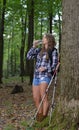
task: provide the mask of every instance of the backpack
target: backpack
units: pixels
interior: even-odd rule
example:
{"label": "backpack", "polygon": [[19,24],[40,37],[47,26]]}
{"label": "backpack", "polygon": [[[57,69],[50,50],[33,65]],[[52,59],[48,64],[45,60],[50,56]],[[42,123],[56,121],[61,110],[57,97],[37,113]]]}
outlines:
{"label": "backpack", "polygon": [[[50,59],[50,63],[52,66],[52,53],[55,49],[57,52],[57,50],[58,49],[54,48],[53,49],[48,51],[49,59]],[[41,50],[41,48],[39,48],[39,53]]]}
{"label": "backpack", "polygon": [[[49,57],[50,61],[50,64],[51,66],[53,61],[52,60],[52,53],[54,50],[58,51],[56,50],[58,49],[54,48],[52,50],[48,52]],[[54,72],[52,69],[51,74],[53,77]]]}
{"label": "backpack", "polygon": [[48,51],[49,59],[50,59],[50,63],[52,66],[52,53],[54,50],[58,51],[56,50],[58,49],[54,48],[53,49]]}

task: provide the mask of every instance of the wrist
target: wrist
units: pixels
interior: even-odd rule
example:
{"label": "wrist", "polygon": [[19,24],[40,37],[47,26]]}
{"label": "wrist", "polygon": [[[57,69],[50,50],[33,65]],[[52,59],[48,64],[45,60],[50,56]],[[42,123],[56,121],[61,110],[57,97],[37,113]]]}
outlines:
{"label": "wrist", "polygon": [[31,47],[36,48],[36,46],[34,45]]}

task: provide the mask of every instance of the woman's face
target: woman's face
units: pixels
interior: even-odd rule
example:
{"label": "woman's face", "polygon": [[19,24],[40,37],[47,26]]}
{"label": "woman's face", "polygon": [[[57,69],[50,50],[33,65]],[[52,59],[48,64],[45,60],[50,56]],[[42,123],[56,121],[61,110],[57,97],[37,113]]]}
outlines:
{"label": "woman's face", "polygon": [[44,35],[42,41],[43,41],[43,45],[44,43],[46,50],[48,47],[48,41],[46,37]]}

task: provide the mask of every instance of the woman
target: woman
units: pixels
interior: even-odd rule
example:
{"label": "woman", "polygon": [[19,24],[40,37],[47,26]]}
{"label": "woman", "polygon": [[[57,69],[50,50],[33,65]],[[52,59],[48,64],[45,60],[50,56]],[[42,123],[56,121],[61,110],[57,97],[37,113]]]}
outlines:
{"label": "woman", "polygon": [[[35,40],[33,43],[33,44],[32,48],[28,51],[27,56],[28,59],[31,59],[36,58],[36,62],[34,74],[32,89],[33,91],[33,98],[37,109],[38,109],[40,102],[42,98],[45,93],[47,87],[50,81],[52,76],[51,72],[54,71],[58,62],[58,57],[57,50],[54,48],[56,44],[54,36],[51,34],[45,34],[43,37],[42,41],[42,45],[41,50],[38,46],[38,40]],[[42,121],[47,115],[48,114],[49,104],[47,95],[46,95],[42,105],[37,115],[37,119],[38,121]],[[50,54],[51,54],[52,62],[51,64]]]}

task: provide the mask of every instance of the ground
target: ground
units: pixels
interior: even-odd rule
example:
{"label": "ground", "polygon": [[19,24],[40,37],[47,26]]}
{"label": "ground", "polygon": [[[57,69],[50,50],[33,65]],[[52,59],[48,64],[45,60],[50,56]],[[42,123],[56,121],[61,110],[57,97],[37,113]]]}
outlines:
{"label": "ground", "polygon": [[21,84],[23,86],[24,92],[22,93],[15,94],[11,94],[11,92],[15,83],[4,85],[3,84],[3,88],[0,88],[0,130],[25,130],[26,124],[28,119],[29,120],[31,118],[34,113],[33,111],[35,111],[35,107],[33,103],[32,94],[32,90],[31,86],[26,83],[28,82],[25,82]]}
{"label": "ground", "polygon": [[[29,82],[25,81],[23,83],[19,82],[17,82],[13,80],[14,81],[9,81],[8,83],[6,82],[2,85],[0,85],[1,89],[0,87],[0,130],[26,130],[27,124],[31,123],[32,122],[32,118],[33,118],[36,111],[36,109],[33,101],[32,94],[32,86],[27,83]],[[22,86],[24,90],[22,93],[12,94],[11,93],[13,89],[16,84],[21,85],[22,85]]]}
{"label": "ground", "polygon": [[[32,118],[33,118],[36,111],[32,96],[32,86],[27,83],[29,82],[25,81],[22,84],[20,81],[16,82],[17,81],[12,80],[12,82],[9,81],[8,83],[6,82],[2,85],[0,85],[1,89],[0,87],[0,130],[27,130],[27,124],[29,124],[33,121]],[[62,106],[62,104],[64,109],[63,101],[61,104],[57,105],[58,103],[56,101],[56,96],[55,98],[55,102],[56,104],[53,117],[53,122],[51,122],[51,125],[49,129],[45,129],[43,126],[43,130],[52,130],[52,127],[55,130],[79,130],[79,129],[75,129],[75,124],[77,124],[73,121],[75,121],[73,118],[77,113],[74,115],[74,112],[73,113],[72,109],[67,111],[67,108],[69,105],[71,109],[72,107],[74,111],[75,109],[74,109],[77,104],[78,107],[78,101],[74,102],[76,101],[72,100],[71,104],[67,105],[69,104],[65,105],[68,106],[64,108],[66,108],[66,112],[62,111],[63,110],[61,106]],[[23,85],[22,86],[24,90],[22,93],[12,94],[11,93],[13,89],[16,84],[21,85]],[[53,88],[53,83],[50,87],[49,94],[49,99],[50,103],[51,103]],[[56,110],[56,105],[58,109],[58,113]],[[71,106],[74,104],[75,104],[75,106]],[[70,116],[70,114],[73,115],[73,116]],[[56,92],[58,89],[57,87]],[[61,111],[61,113],[59,112]],[[59,110],[60,108],[60,111]],[[44,124],[43,125],[44,127]]]}

